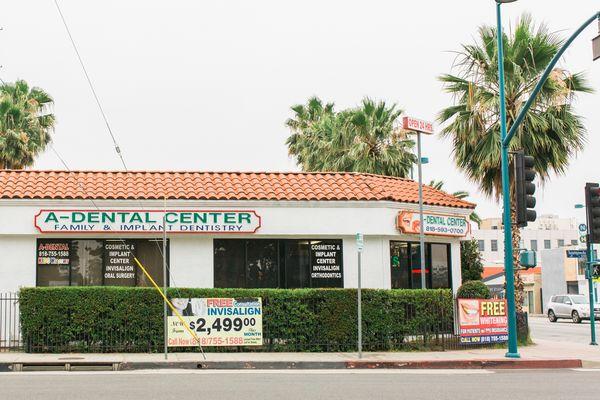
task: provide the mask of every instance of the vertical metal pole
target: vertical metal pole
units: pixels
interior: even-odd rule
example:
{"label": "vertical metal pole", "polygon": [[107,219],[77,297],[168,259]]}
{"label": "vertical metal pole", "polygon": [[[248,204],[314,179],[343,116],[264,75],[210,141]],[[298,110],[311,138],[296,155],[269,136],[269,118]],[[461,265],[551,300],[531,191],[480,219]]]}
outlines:
{"label": "vertical metal pole", "polygon": [[362,358],[362,316],[361,293],[361,251],[359,250],[357,254],[358,260],[358,272],[357,295],[357,317],[358,339],[358,359]]}
{"label": "vertical metal pole", "polygon": [[587,260],[587,266],[586,271],[588,282],[589,297],[590,307],[590,312],[591,340],[590,345],[597,345],[596,338],[595,323],[594,304],[595,306],[593,289],[594,289],[592,273],[592,266],[594,261],[593,248],[592,244],[590,242],[590,221],[588,217],[588,212],[586,212],[586,217],[587,233],[586,238]]}
{"label": "vertical metal pole", "polygon": [[508,152],[508,144],[504,145],[504,140],[507,136],[505,94],[504,70],[503,61],[503,45],[501,15],[501,8],[500,3],[497,3],[497,31],[498,63],[500,106],[501,140],[501,161],[503,204],[504,248],[504,255],[506,294],[508,310],[508,352],[504,355],[509,358],[519,358],[517,343],[516,316],[515,297],[513,255],[511,218],[510,195],[510,186]]}
{"label": "vertical metal pole", "polygon": [[421,283],[421,288],[424,289],[426,288],[426,281],[425,258],[424,236],[423,199],[423,192],[422,188],[423,184],[422,179],[422,166],[421,143],[421,132],[417,132],[418,163],[418,179],[419,191],[418,189],[419,205],[420,230],[419,234],[420,250],[420,261]]}
{"label": "vertical metal pole", "polygon": [[[165,210],[163,213],[163,222],[162,226],[163,232],[163,249],[162,253],[163,257],[163,292],[166,296],[167,292],[167,269],[166,252],[167,248],[166,243],[166,197],[165,200]],[[168,326],[167,322],[168,320],[167,315],[168,311],[166,299],[163,299],[163,313],[164,335],[164,353],[165,361],[168,357]]]}

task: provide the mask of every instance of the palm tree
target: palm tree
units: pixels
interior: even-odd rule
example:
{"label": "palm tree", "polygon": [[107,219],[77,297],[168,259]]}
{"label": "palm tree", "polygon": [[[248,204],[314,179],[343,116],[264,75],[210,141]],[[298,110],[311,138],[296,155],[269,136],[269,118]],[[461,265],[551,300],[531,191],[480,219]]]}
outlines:
{"label": "palm tree", "polygon": [[[437,190],[443,191],[444,182],[441,180],[436,181],[432,179],[428,185]],[[449,194],[460,199],[464,199],[470,196],[470,194],[468,191],[460,190]],[[482,221],[480,216],[476,212],[472,212],[468,218],[479,227]]]}
{"label": "palm tree", "polygon": [[[451,138],[453,145],[453,156],[458,167],[474,182],[478,184],[483,193],[498,200],[501,194],[500,141],[499,106],[497,63],[496,28],[484,26],[479,29],[478,41],[469,45],[463,45],[458,57],[456,67],[457,75],[447,74],[440,77],[447,91],[453,95],[453,104],[439,112],[438,121],[446,124],[441,135]],[[551,173],[561,174],[566,171],[570,158],[584,147],[586,133],[581,117],[574,112],[573,103],[577,93],[592,92],[581,73],[571,73],[563,69],[555,69],[537,97],[510,145],[510,150],[524,149],[526,153],[535,158],[535,169],[542,182],[548,180]],[[563,43],[563,39],[549,31],[543,24],[536,27],[529,15],[524,15],[516,23],[512,31],[504,39],[507,123],[510,127],[544,70]],[[515,280],[518,310],[522,309],[523,283],[516,271]],[[520,232],[515,226],[512,239],[515,249],[519,248]],[[518,268],[518,254],[515,250],[514,258]],[[514,218],[514,195],[512,213]],[[510,192],[514,194],[514,186]]]}
{"label": "palm tree", "polygon": [[298,105],[291,108],[296,115],[285,123],[293,132],[286,142],[290,155],[294,157],[304,171],[339,171],[362,172],[405,177],[416,159],[411,150],[415,144],[395,127],[402,113],[395,105],[388,106],[384,101],[376,102],[367,98],[363,100],[361,106],[336,112],[331,103],[325,105],[317,98],[310,98],[306,106]]}
{"label": "palm tree", "polygon": [[43,150],[50,141],[50,132],[53,128],[55,123],[55,116],[48,112],[53,102],[52,98],[43,90],[35,87],[31,88],[25,81],[20,80],[13,83],[5,83],[0,86],[0,167],[7,169],[20,169],[32,165],[36,156]]}

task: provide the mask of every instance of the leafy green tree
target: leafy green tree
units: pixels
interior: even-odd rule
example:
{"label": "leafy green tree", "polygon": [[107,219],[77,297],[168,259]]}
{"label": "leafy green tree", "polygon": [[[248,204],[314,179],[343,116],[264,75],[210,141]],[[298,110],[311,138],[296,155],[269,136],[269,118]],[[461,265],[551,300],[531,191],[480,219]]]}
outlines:
{"label": "leafy green tree", "polygon": [[482,280],[483,266],[477,240],[473,239],[472,240],[462,241],[460,246],[461,264],[461,270],[462,282]]}
{"label": "leafy green tree", "polygon": [[[432,180],[428,185],[437,190],[443,191],[444,182],[441,180],[435,181],[437,180]],[[470,196],[469,191],[460,190],[450,194],[460,199],[464,199]],[[474,211],[470,214],[469,219],[473,222],[479,227],[481,223],[481,217]]]}
{"label": "leafy green tree", "polygon": [[0,86],[0,167],[7,169],[21,169],[33,164],[36,156],[43,151],[51,139],[50,132],[53,128],[55,123],[55,116],[48,111],[54,100],[43,90],[35,87],[31,88],[25,81],[19,80],[14,83],[5,83]]}
{"label": "leafy green tree", "polygon": [[348,109],[336,112],[332,103],[323,104],[320,99],[313,97],[305,104],[292,107],[295,115],[286,122],[292,133],[286,142],[290,155],[294,157],[304,171],[332,171],[363,172],[393,176],[406,177],[416,159],[412,151],[415,142],[406,138],[405,133],[397,128],[402,111],[394,105],[389,106],[383,101],[378,102],[365,98],[359,107]]}
{"label": "leafy green tree", "polygon": [[[475,43],[461,46],[455,66],[456,74],[445,74],[440,77],[446,91],[453,95],[453,104],[441,111],[438,117],[439,122],[445,124],[442,135],[452,140],[455,164],[473,181],[478,184],[482,192],[498,200],[502,191],[500,156],[499,92],[497,65],[496,29],[488,26],[481,26]],[[524,149],[526,153],[535,158],[535,169],[541,182],[548,180],[552,173],[561,174],[565,172],[572,157],[584,147],[586,131],[581,117],[575,113],[573,103],[577,94],[592,91],[581,74],[558,68],[552,72],[510,144],[510,150]],[[510,127],[551,59],[563,44],[563,40],[556,34],[550,33],[545,25],[536,26],[528,15],[523,15],[508,34],[504,35],[507,122]],[[515,267],[515,281],[517,310],[522,311],[523,285]],[[513,235],[513,247],[517,250],[521,232],[514,226]],[[515,249],[514,260],[518,267],[518,255]],[[514,221],[514,195],[512,211]]]}

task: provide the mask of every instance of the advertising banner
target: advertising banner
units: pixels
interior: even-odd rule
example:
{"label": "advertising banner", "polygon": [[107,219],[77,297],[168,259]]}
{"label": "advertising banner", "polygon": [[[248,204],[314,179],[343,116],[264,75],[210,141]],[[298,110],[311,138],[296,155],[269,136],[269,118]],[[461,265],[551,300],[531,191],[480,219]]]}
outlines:
{"label": "advertising banner", "polygon": [[[263,344],[262,318],[262,298],[174,298],[170,301],[183,318],[188,326],[197,336],[202,346],[259,346]],[[182,324],[177,316],[171,313],[168,319],[168,347],[180,347],[197,346],[196,341]]]}
{"label": "advertising banner", "polygon": [[40,210],[34,219],[35,227],[42,233],[67,232],[90,233],[136,233],[163,232],[163,215],[165,220],[166,231],[173,233],[254,233],[261,227],[261,217],[252,210],[171,210],[167,211],[147,210]]}
{"label": "advertising banner", "polygon": [[[443,215],[441,214],[423,213],[424,230],[424,234],[428,235],[462,237],[466,236],[469,232],[470,226],[466,218],[462,216]],[[412,234],[420,234],[420,217],[418,212],[408,211],[402,211],[398,214],[396,223],[397,229],[403,233]]]}
{"label": "advertising banner", "polygon": [[506,342],[508,340],[507,311],[506,300],[494,299],[458,299],[458,308],[459,326],[460,342],[467,344],[477,344]]}
{"label": "advertising banner", "polygon": [[136,250],[135,242],[129,240],[115,241],[105,241],[103,244],[103,260],[104,258],[103,273],[104,285],[109,286],[136,286],[136,276],[137,266],[133,258]]}

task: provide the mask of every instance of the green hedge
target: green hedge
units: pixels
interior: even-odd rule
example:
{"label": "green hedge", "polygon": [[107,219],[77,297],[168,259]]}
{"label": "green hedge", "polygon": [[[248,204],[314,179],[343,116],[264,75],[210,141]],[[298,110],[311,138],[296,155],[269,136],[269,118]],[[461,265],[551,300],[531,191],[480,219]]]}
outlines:
{"label": "green hedge", "polygon": [[474,280],[464,282],[459,288],[457,292],[457,298],[472,299],[491,299],[491,293],[488,287],[481,281]]}
{"label": "green hedge", "polygon": [[[64,287],[60,288],[23,288],[20,293],[20,307],[22,332],[27,352],[138,352],[161,351],[163,343],[163,305],[160,295],[152,288],[95,287]],[[168,291],[168,297],[263,297],[263,327],[264,345],[260,347],[236,348],[213,348],[209,351],[352,351],[356,349],[356,289],[179,289],[173,288]],[[363,337],[364,349],[373,351],[439,347],[444,335],[452,332],[453,319],[451,290],[363,290]],[[177,349],[177,351],[198,349]]]}

